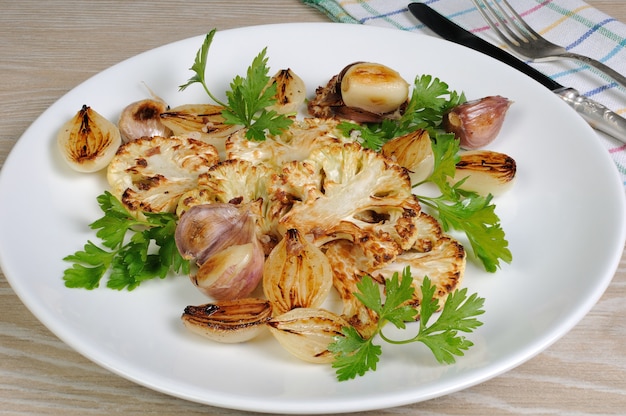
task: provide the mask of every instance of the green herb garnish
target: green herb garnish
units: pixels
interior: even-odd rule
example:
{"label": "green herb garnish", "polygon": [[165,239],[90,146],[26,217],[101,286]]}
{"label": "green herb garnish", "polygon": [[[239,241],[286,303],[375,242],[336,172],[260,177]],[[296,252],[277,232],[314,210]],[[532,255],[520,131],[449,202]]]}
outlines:
{"label": "green herb garnish", "polygon": [[458,159],[459,143],[452,134],[437,134],[433,142],[433,149],[435,160],[435,166],[433,172],[425,182],[431,182],[438,186],[441,195],[437,197],[418,196],[420,202],[435,210],[444,231],[457,230],[465,233],[475,255],[482,263],[487,272],[495,272],[499,266],[501,260],[507,263],[512,262],[512,254],[508,248],[508,243],[493,204],[491,195],[483,196],[473,192],[460,189],[462,181],[453,186],[449,184],[448,178],[454,176]]}
{"label": "green herb garnish", "polygon": [[[164,279],[170,271],[188,274],[190,269],[189,262],[180,255],[175,243],[176,215],[167,213],[144,213],[146,220],[140,220],[132,216],[120,202],[110,192],[106,191],[96,199],[105,215],[89,225],[91,229],[98,230],[95,235],[102,240],[103,249],[90,241],[85,244],[84,249],[62,259],[73,263],[72,267],[65,270],[63,278],[67,287],[91,289],[97,288],[107,270],[111,271],[107,284],[108,288],[120,290],[126,288],[131,291],[144,281],[158,277]],[[150,251],[153,246],[157,247],[155,254]],[[129,239],[125,238],[128,233],[132,234]]]}
{"label": "green herb garnish", "polygon": [[[474,294],[467,296],[467,289],[456,290],[449,294],[437,319],[433,323],[429,322],[439,308],[439,301],[434,297],[436,286],[432,285],[429,278],[425,277],[421,285],[422,299],[421,306],[414,308],[405,303],[412,299],[414,291],[410,269],[408,267],[403,270],[401,279],[397,272],[385,282],[385,297],[384,302],[378,286],[369,276],[365,276],[357,285],[359,292],[354,294],[364,305],[374,311],[379,316],[376,331],[369,338],[364,338],[352,327],[344,327],[342,331],[343,336],[337,336],[334,342],[329,345],[329,350],[336,356],[331,366],[336,369],[337,380],[344,381],[363,375],[369,370],[375,371],[382,351],[381,346],[374,344],[374,337],[379,336],[381,340],[391,344],[404,344],[420,342],[426,345],[432,352],[439,363],[453,364],[456,356],[461,356],[474,344],[458,332],[470,333],[483,323],[475,318],[483,313],[484,299]],[[419,316],[419,329],[415,336],[402,340],[394,340],[387,337],[382,331],[384,326],[389,323],[400,329],[406,329],[406,322],[412,321]]]}
{"label": "green herb garnish", "polygon": [[362,145],[367,148],[378,150],[388,141],[396,137],[404,135],[419,129],[425,129],[433,136],[442,121],[444,114],[454,107],[466,101],[464,94],[451,90],[446,83],[429,75],[423,75],[415,78],[410,100],[400,119],[396,120],[385,119],[380,123],[368,123],[360,125],[347,122],[340,123],[338,127],[345,136],[349,136],[352,132],[357,131]]}
{"label": "green herb garnish", "polygon": [[207,34],[201,47],[198,51],[193,65],[190,69],[196,74],[178,89],[182,91],[192,84],[200,83],[211,99],[225,108],[221,113],[225,120],[225,124],[244,126],[247,130],[246,137],[251,140],[264,141],[267,133],[275,135],[279,134],[288,128],[293,123],[292,119],[273,110],[267,111],[267,107],[275,103],[276,85],[270,83],[269,68],[267,64],[266,47],[259,53],[248,68],[246,77],[236,76],[230,84],[231,90],[226,92],[227,103],[224,103],[211,93],[207,85],[205,76],[208,52],[216,31],[215,28]]}

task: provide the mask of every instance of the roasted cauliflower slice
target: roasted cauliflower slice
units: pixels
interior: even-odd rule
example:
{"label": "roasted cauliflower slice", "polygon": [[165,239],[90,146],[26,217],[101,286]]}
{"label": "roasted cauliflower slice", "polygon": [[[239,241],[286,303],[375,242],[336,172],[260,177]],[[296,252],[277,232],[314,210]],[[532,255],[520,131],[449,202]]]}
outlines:
{"label": "roasted cauliflower slice", "polygon": [[355,295],[359,290],[357,285],[367,273],[363,270],[368,268],[364,262],[364,255],[360,247],[347,240],[335,240],[325,245],[323,249],[333,271],[333,285],[342,302],[341,316],[364,337],[370,337],[375,331],[377,326],[378,318],[377,314],[373,311],[365,306]]}
{"label": "roasted cauliflower slice", "polygon": [[407,250],[397,255],[393,262],[390,262],[379,268],[369,268],[367,258],[361,247],[346,240],[338,240],[331,242],[324,246],[324,250],[333,270],[333,284],[342,301],[342,316],[363,336],[369,336],[376,328],[378,316],[369,309],[353,294],[358,292],[357,285],[365,275],[369,275],[380,284],[383,291],[385,279],[390,279],[396,271],[400,276],[407,266],[411,269],[412,285],[415,289],[413,297],[409,304],[416,308],[422,301],[421,286],[426,275],[436,287],[434,298],[438,300],[440,309],[449,294],[460,286],[466,265],[466,254],[462,245],[455,240],[441,234],[430,251]]}
{"label": "roasted cauliflower slice", "polygon": [[142,138],[122,145],[108,166],[107,179],[112,192],[133,215],[141,216],[141,212],[174,212],[182,194],[197,187],[199,176],[207,171],[219,161],[218,153],[214,146],[194,139],[174,136],[168,138],[156,136],[152,138]]}
{"label": "roasted cauliflower slice", "polygon": [[[290,194],[294,202],[290,210],[280,219],[279,226],[282,230],[296,228],[319,246],[336,239],[346,239],[361,246],[371,262],[371,266],[381,265],[393,260],[397,254],[413,246],[418,236],[417,223],[421,208],[417,199],[412,193],[408,174],[403,168],[376,152],[362,148],[358,143],[336,143],[312,150],[307,160],[294,164],[280,175],[286,194]],[[310,175],[293,174],[296,165],[311,164],[313,171]]]}
{"label": "roasted cauliflower slice", "polygon": [[298,161],[306,159],[313,149],[342,141],[341,136],[336,129],[338,122],[334,120],[308,119],[294,121],[288,130],[276,136],[270,136],[264,141],[251,141],[245,137],[245,130],[241,130],[231,135],[227,140],[225,145],[228,158],[246,160],[256,164],[264,164],[275,169],[280,169],[283,164],[293,161]]}
{"label": "roasted cauliflower slice", "polygon": [[201,204],[214,203],[229,203],[237,205],[247,205],[249,210],[255,215],[257,226],[257,237],[264,247],[265,254],[269,254],[271,250],[281,238],[276,229],[277,219],[282,214],[280,209],[271,205],[271,193],[268,189],[275,175],[273,170],[264,165],[255,165],[245,160],[231,159],[217,163],[206,172],[200,175],[198,179],[198,186],[182,195],[176,211],[179,216],[193,206]]}
{"label": "roasted cauliflower slice", "polygon": [[415,291],[412,303],[415,307],[420,304],[422,299],[421,287],[424,277],[428,276],[435,288],[434,298],[438,300],[441,309],[447,297],[453,291],[460,286],[464,274],[466,263],[466,253],[464,247],[454,239],[443,235],[432,250],[424,252],[413,250],[408,250],[397,256],[394,262],[369,272],[372,277],[380,281],[391,277],[396,271],[401,275],[404,268],[410,266]]}

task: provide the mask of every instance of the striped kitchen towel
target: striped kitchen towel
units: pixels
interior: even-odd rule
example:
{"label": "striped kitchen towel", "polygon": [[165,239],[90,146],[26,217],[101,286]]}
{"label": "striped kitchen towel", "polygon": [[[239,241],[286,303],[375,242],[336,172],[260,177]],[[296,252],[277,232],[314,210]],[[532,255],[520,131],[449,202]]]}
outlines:
{"label": "striped kitchen towel", "polygon": [[[596,58],[622,74],[626,74],[626,25],[579,0],[509,0],[513,7],[535,30],[553,42],[565,46],[567,50]],[[302,0],[307,4],[323,12],[336,22],[373,25],[436,35],[413,17],[407,9],[408,0]],[[547,63],[529,63],[534,67],[563,85],[572,87],[626,117],[626,89],[616,84],[612,79],[595,69],[574,61],[560,60]],[[456,23],[483,38],[505,49],[507,48],[485,22],[470,0],[428,0],[422,1]],[[618,141],[601,135],[602,142],[612,156],[626,186],[626,145]]]}

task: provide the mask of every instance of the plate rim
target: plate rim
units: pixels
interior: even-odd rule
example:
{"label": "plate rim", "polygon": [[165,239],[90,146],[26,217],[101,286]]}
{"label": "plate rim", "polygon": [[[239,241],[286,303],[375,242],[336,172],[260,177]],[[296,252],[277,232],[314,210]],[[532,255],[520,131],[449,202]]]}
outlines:
{"label": "plate rim", "polygon": [[[623,243],[621,248],[616,246],[611,276],[602,280],[603,285],[597,287],[593,297],[589,298],[586,307],[578,310],[577,316],[571,317],[566,325],[567,329],[545,341],[542,348],[535,351],[531,354],[521,354],[525,358],[500,369],[500,371],[469,380],[457,387],[451,387],[443,392],[435,393],[431,396],[416,401],[428,400],[473,386],[500,375],[518,366],[539,354],[571,330],[589,311],[598,301],[610,283],[620,260],[623,250]],[[29,295],[23,292],[23,287],[7,272],[3,254],[0,250],[0,265],[10,286],[29,310],[52,332],[64,342],[82,355],[100,366],[136,383],[160,392],[193,401],[198,401],[197,398],[181,396],[159,386],[134,377],[120,369],[112,368],[110,364],[98,359],[94,359],[93,355],[80,348],[62,331],[60,336],[58,330],[53,330],[51,326],[56,328],[47,317],[42,317],[39,309],[23,299],[29,299]],[[11,167],[23,143],[22,138],[28,135],[50,108],[63,101],[68,95],[112,68],[120,66],[134,59],[139,59],[146,54],[153,53],[157,50],[170,47],[176,44],[201,39],[204,35],[199,35],[173,42],[148,50],[119,62],[85,80],[64,94],[39,116],[33,122],[20,137],[10,151],[0,171],[0,191],[7,186],[2,186],[7,179],[6,166]],[[242,32],[261,28],[265,30],[280,29],[296,26],[329,26],[346,28],[346,24],[329,22],[319,23],[287,23],[258,25],[224,30],[217,33],[225,33]],[[206,404],[228,408],[250,411],[271,412],[277,412],[275,408],[260,409],[256,407],[245,407],[229,406],[224,403],[215,403],[201,402]],[[381,31],[398,34],[398,29],[383,28],[361,25],[355,25],[351,30]],[[382,407],[371,407],[374,403],[359,407],[346,403],[343,409],[339,409],[340,412],[374,410]],[[390,405],[397,406],[417,402],[408,395]],[[411,33],[411,36],[417,36],[432,39],[462,48],[463,47],[441,39],[436,38],[420,33]],[[619,239],[626,242],[626,226],[622,220]],[[313,409],[314,413],[326,413],[328,408]],[[623,191],[620,198],[622,209],[626,204]],[[616,171],[615,174],[616,183],[621,186],[621,182]],[[491,58],[495,65],[507,66],[505,65]],[[299,413],[294,407],[286,413]],[[613,162],[607,153],[606,159],[614,166]],[[310,413],[311,409],[307,409],[305,413]]]}

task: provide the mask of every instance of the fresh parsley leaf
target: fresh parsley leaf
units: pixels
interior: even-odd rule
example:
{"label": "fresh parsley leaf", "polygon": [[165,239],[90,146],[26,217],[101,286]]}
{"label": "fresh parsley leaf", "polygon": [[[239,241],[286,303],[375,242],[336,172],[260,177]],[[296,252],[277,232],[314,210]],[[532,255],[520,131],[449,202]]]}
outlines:
{"label": "fresh parsley leaf", "polygon": [[426,277],[422,285],[422,292],[425,299],[431,299],[430,303],[425,301],[420,307],[420,330],[414,340],[426,344],[440,363],[451,364],[455,362],[455,356],[463,356],[465,351],[474,346],[472,342],[458,335],[459,330],[468,334],[483,324],[475,317],[484,313],[484,299],[473,294],[468,297],[466,288],[452,292],[447,298],[440,315],[435,322],[428,326],[430,319],[439,307],[438,302],[432,301],[436,286],[430,286],[430,280]]}
{"label": "fresh parsley leaf", "polygon": [[[176,216],[168,213],[144,213],[146,220],[139,220],[131,215],[117,199],[110,192],[106,191],[96,199],[105,215],[91,224],[91,228],[97,230],[96,234],[102,241],[103,248],[89,241],[82,250],[65,257],[64,260],[73,263],[71,267],[65,270],[63,278],[67,287],[74,288],[96,289],[106,272],[110,271],[107,287],[119,290],[133,290],[143,281],[155,278],[165,278],[170,271],[189,274],[189,262],[180,255],[175,243]],[[154,246],[157,253],[151,252]]]}
{"label": "fresh parsley leaf", "polygon": [[505,237],[505,233],[501,226],[499,218],[495,212],[495,205],[491,204],[492,199],[491,195],[484,197],[472,192],[463,192],[452,186],[450,195],[457,195],[452,199],[444,195],[434,198],[420,196],[420,201],[437,210],[439,219],[445,232],[451,229],[459,230],[465,233],[475,255],[481,260],[484,267],[488,272],[496,272],[501,260],[509,264],[512,260],[512,255],[508,247],[508,242]]}
{"label": "fresh parsley leaf", "polygon": [[[483,324],[476,317],[484,313],[484,299],[474,294],[467,296],[467,289],[456,290],[449,294],[438,318],[432,324],[428,323],[439,308],[439,302],[434,297],[436,286],[432,285],[429,278],[425,277],[421,285],[422,303],[418,308],[413,308],[405,303],[412,298],[414,292],[413,281],[409,266],[403,270],[401,279],[397,272],[385,282],[385,296],[384,303],[378,285],[367,275],[357,285],[359,292],[354,294],[365,306],[373,310],[378,316],[377,328],[369,338],[363,338],[354,327],[343,327],[341,336],[337,336],[328,347],[335,357],[331,367],[336,369],[337,380],[343,381],[362,376],[368,371],[375,371],[383,348],[372,341],[377,335],[385,342],[393,344],[403,344],[417,342],[423,342],[432,352],[439,363],[455,363],[455,356],[463,356],[465,351],[471,347],[473,343],[457,333],[469,333]],[[413,320],[419,315],[420,325],[416,336],[404,340],[393,340],[385,336],[382,331],[386,323],[391,323],[398,328],[406,329],[405,323]]]}
{"label": "fresh parsley leaf", "polygon": [[464,232],[468,239],[474,255],[481,261],[485,269],[490,272],[496,272],[501,260],[509,264],[512,260],[512,255],[508,247],[508,242],[492,201],[493,197],[489,195],[484,197],[474,192],[461,190],[462,181],[452,186],[447,181],[455,175],[456,164],[458,160],[459,142],[452,134],[437,134],[433,140],[434,168],[430,177],[424,182],[431,182],[438,186],[442,194],[437,197],[418,196],[420,201],[436,211],[438,219],[445,231],[455,230]]}
{"label": "fresh parsley leaf", "polygon": [[349,136],[357,132],[360,141],[363,146],[377,151],[388,141],[396,137],[407,134],[418,129],[426,129],[434,138],[443,119],[444,114],[454,107],[466,101],[465,95],[450,89],[446,83],[429,75],[422,75],[415,78],[410,99],[406,108],[399,120],[384,120],[380,123],[368,123],[360,125],[346,122],[340,123],[338,127],[344,136]]}
{"label": "fresh parsley leaf", "polygon": [[207,63],[208,52],[217,29],[213,29],[206,35],[201,47],[197,52],[194,63],[190,69],[194,72],[194,76],[189,79],[185,84],[179,86],[179,91],[183,91],[192,84],[199,83],[202,85],[205,91],[213,101],[220,105],[227,106],[214,96],[208,88],[206,84],[205,75]]}
{"label": "fresh parsley leaf", "polygon": [[225,108],[221,113],[225,120],[225,124],[242,125],[247,129],[246,136],[249,140],[264,141],[267,133],[276,135],[287,129],[294,122],[290,118],[267,108],[275,103],[276,86],[270,83],[268,60],[266,56],[267,48],[263,49],[253,60],[247,70],[246,77],[236,76],[230,83],[230,90],[226,91],[227,103],[223,103],[212,94],[207,86],[205,76],[208,52],[216,31],[214,28],[206,37],[196,56],[194,63],[190,69],[196,74],[178,89],[182,91],[192,84],[200,83],[211,99]]}

